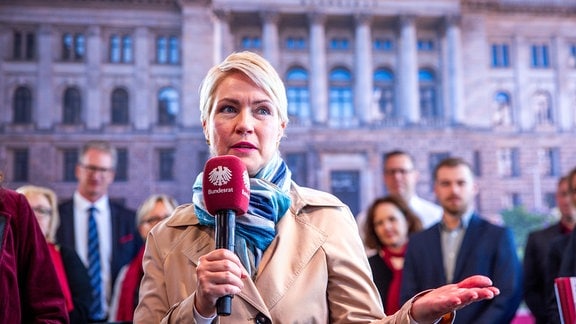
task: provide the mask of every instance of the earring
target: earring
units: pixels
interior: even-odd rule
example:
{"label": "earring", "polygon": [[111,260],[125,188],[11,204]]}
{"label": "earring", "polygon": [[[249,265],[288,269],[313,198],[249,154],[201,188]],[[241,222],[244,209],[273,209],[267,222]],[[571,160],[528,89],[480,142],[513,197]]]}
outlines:
{"label": "earring", "polygon": [[206,143],[209,147],[210,145],[210,140],[208,139],[206,139]]}

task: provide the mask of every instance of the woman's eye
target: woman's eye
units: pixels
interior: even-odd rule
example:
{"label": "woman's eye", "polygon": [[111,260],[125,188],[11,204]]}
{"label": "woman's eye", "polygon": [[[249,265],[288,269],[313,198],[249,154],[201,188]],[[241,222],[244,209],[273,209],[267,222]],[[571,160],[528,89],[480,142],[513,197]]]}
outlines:
{"label": "woman's eye", "polygon": [[232,113],[236,111],[236,110],[233,106],[225,105],[227,106],[223,106],[220,108],[220,112],[225,113]]}
{"label": "woman's eye", "polygon": [[271,115],[271,110],[267,107],[259,107],[256,109],[256,113],[260,115]]}

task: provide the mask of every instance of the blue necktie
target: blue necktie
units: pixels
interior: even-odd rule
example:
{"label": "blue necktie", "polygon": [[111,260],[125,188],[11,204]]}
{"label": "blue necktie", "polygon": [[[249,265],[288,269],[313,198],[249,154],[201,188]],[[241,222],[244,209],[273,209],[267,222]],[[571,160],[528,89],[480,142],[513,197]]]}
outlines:
{"label": "blue necktie", "polygon": [[88,269],[92,288],[92,303],[90,306],[90,318],[94,320],[101,320],[105,318],[102,307],[102,295],[103,291],[102,288],[101,265],[100,259],[99,240],[97,224],[95,218],[97,210],[93,205],[88,210],[89,215],[88,222],[88,257],[89,265]]}

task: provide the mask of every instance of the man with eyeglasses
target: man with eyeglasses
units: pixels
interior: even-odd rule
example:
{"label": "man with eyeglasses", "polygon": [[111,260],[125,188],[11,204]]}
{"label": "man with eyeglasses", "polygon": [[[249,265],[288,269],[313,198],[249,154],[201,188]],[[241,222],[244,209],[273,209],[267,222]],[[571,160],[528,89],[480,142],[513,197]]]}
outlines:
{"label": "man with eyeglasses", "polygon": [[415,168],[413,158],[406,152],[397,150],[386,153],[384,160],[384,183],[388,194],[404,199],[412,210],[417,214],[421,221],[424,228],[427,228],[436,223],[442,218],[442,208],[438,205],[422,198],[417,195],[416,190],[419,174]]}
{"label": "man with eyeglasses", "polygon": [[[439,205],[419,197],[416,192],[416,188],[419,174],[414,165],[414,161],[411,155],[404,151],[398,150],[394,150],[385,154],[384,159],[384,164],[383,177],[385,188],[388,194],[404,200],[415,214],[418,216],[422,223],[423,230],[438,222],[442,216],[442,209]],[[367,214],[363,211],[355,217],[359,228],[363,230]],[[367,249],[367,255],[376,252],[371,250]],[[360,234],[363,239],[364,231],[360,229]]]}
{"label": "man with eyeglasses", "polygon": [[90,309],[90,316],[91,322],[107,322],[111,291],[119,271],[122,267],[130,262],[138,252],[143,243],[137,232],[135,222],[135,212],[111,201],[108,195],[108,189],[114,180],[117,155],[115,148],[105,141],[90,141],[84,145],[80,153],[78,163],[75,170],[75,174],[78,181],[77,188],[71,199],[60,204],[59,209],[61,221],[57,234],[58,243],[74,248],[86,266],[90,275],[95,302]]}

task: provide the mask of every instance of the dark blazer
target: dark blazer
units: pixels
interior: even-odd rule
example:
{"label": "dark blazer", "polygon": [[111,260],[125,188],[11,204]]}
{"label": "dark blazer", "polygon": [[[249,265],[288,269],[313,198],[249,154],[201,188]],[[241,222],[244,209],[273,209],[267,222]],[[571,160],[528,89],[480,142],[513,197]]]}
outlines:
{"label": "dark blazer", "polygon": [[[385,262],[379,254],[375,254],[368,259],[372,272],[373,280],[379,292],[383,305],[386,305],[386,303],[388,292],[393,275],[392,270],[387,266]],[[385,309],[386,314],[387,313]]]}
{"label": "dark blazer", "polygon": [[[485,275],[492,279],[494,286],[500,289],[501,294],[494,299],[474,303],[457,311],[454,324],[483,323],[509,323],[513,319],[522,299],[522,269],[517,255],[512,233],[509,229],[492,224],[475,214],[471,218],[458,253],[454,273],[454,282],[458,282],[472,275]],[[445,277],[441,244],[441,224],[437,223],[425,231],[414,234],[410,239],[406,252],[401,293],[401,302],[405,302],[412,296],[421,291],[447,284]]]}
{"label": "dark blazer", "polygon": [[[129,263],[135,257],[143,243],[142,239],[137,232],[137,228],[135,224],[135,212],[128,209],[114,202],[109,202],[112,228],[112,237],[113,241],[111,247],[112,251],[111,270],[111,287],[113,287],[118,273],[122,266]],[[61,220],[57,233],[57,240],[58,244],[75,248],[74,218],[73,207],[73,199],[60,203],[59,210]]]}
{"label": "dark blazer", "polygon": [[546,316],[543,323],[549,323],[553,324],[560,323],[559,311],[555,294],[554,283],[554,279],[559,276],[564,251],[570,239],[571,235],[569,234],[564,234],[557,237],[551,242],[546,261],[547,266],[546,269],[546,286],[545,293],[547,308]]}
{"label": "dark blazer", "polygon": [[524,299],[528,307],[536,320],[536,324],[543,324],[547,322],[546,291],[547,282],[543,279],[547,277],[547,272],[548,263],[546,262],[552,242],[558,237],[563,236],[561,227],[559,222],[545,228],[530,233],[528,237],[525,249],[523,264],[524,276]]}
{"label": "dark blazer", "polygon": [[[573,230],[569,236],[564,241],[560,240],[554,243],[554,251],[558,252],[558,251],[562,249],[562,245],[566,246],[563,251],[560,267],[556,277],[567,277],[576,276],[576,230]],[[559,323],[559,313],[554,294],[549,299],[548,304],[549,308],[548,317],[549,315],[548,323]],[[552,277],[553,273],[548,275]],[[553,253],[553,249],[549,252]]]}
{"label": "dark blazer", "polygon": [[59,246],[59,249],[71,294],[74,306],[73,311],[69,312],[71,324],[77,324],[88,323],[89,313],[89,309],[92,302],[92,298],[90,280],[87,270],[75,250],[68,246]]}

